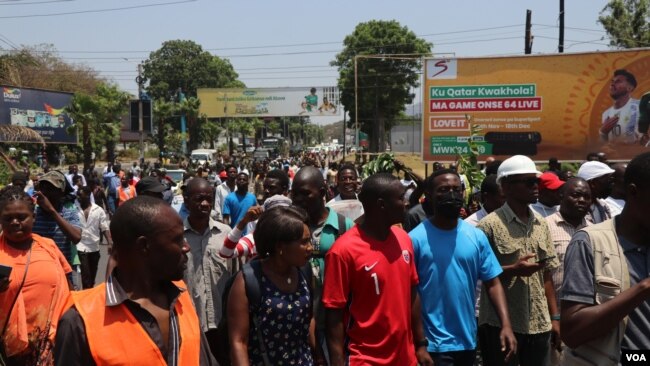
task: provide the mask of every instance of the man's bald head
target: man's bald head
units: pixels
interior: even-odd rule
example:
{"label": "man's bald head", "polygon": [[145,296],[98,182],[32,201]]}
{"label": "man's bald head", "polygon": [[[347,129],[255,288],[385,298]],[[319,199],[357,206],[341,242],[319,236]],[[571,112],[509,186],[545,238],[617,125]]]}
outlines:
{"label": "man's bald head", "polygon": [[211,185],[207,180],[203,178],[196,177],[189,180],[184,189],[183,194],[184,197],[190,196],[193,192],[197,191],[206,187],[211,187]]}
{"label": "man's bald head", "polygon": [[320,170],[312,166],[307,166],[300,169],[296,174],[293,181],[292,187],[295,187],[297,185],[306,184],[313,185],[320,189],[325,187],[325,182],[322,174]]}

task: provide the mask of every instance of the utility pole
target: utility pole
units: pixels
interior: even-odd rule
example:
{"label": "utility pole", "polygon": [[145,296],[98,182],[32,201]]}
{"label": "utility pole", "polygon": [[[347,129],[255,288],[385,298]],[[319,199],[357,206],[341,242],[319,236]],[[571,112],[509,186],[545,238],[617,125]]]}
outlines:
{"label": "utility pole", "polygon": [[347,112],[344,108],[343,110],[343,152],[343,157],[345,157],[346,153],[346,123],[347,125],[346,116]]}
{"label": "utility pole", "polygon": [[531,25],[532,11],[527,9],[526,14],[525,36],[525,54],[531,54],[532,50],[532,42],[531,29],[532,23]]}
{"label": "utility pole", "polygon": [[[186,116],[185,112],[182,112],[180,121],[181,125],[181,132],[183,136],[182,143],[181,147],[182,153],[185,157],[187,154],[187,134],[186,136],[187,130]],[[186,98],[184,93],[183,92],[181,87],[179,87],[177,91],[177,99],[178,103],[182,103],[184,102]]]}
{"label": "utility pole", "polygon": [[563,54],[564,50],[564,30],[565,26],[564,21],[565,10],[564,4],[564,0],[560,0],[560,4],[559,23],[559,37],[558,52]]}
{"label": "utility pole", "polygon": [[138,64],[138,76],[136,80],[138,84],[138,113],[139,129],[138,127],[139,135],[139,145],[140,151],[139,156],[139,160],[141,163],[144,162],[144,127],[143,114],[142,91],[143,82],[142,73],[142,64]]}

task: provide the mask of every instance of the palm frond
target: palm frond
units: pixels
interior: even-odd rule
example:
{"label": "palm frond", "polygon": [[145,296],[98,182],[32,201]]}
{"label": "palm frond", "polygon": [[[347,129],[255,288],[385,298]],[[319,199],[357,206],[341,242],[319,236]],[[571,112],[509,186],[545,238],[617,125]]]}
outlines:
{"label": "palm frond", "polygon": [[27,143],[38,143],[44,145],[46,145],[42,137],[39,133],[32,129],[27,127],[22,126],[8,125],[4,125],[0,124],[0,142]]}

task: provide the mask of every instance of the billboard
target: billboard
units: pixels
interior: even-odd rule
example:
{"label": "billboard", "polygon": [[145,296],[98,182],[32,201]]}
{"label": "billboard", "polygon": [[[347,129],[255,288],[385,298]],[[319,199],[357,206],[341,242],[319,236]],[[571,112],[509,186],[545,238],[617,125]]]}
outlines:
{"label": "billboard", "polygon": [[67,134],[67,128],[73,124],[72,119],[63,112],[74,94],[69,93],[57,92],[8,86],[0,86],[2,90],[2,99],[0,99],[0,123],[28,127],[38,132],[46,143],[56,143],[77,144],[77,134]]}
{"label": "billboard", "polygon": [[244,89],[222,89],[202,88],[198,89],[197,94],[201,102],[200,113],[205,114],[210,118],[231,117],[279,117],[302,116],[337,116],[341,114],[341,107],[339,103],[339,93],[337,87],[308,87],[304,88],[266,88]]}
{"label": "billboard", "polygon": [[647,122],[650,94],[643,96],[650,91],[650,48],[621,51],[505,57],[471,58],[433,58],[425,60],[423,101],[424,109],[422,133],[423,139],[423,161],[455,160],[458,152],[467,152],[467,139],[469,135],[468,118],[482,129],[478,144],[481,157],[494,156],[504,158],[511,155],[522,154],[540,161],[555,157],[561,160],[584,160],[588,152],[606,152],[610,159],[630,159],[641,152],[650,151],[647,135]]}

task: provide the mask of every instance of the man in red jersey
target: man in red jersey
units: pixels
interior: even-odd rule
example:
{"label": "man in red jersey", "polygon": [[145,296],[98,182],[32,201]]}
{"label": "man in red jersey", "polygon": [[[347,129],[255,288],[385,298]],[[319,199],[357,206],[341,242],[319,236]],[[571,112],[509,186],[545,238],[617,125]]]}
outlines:
{"label": "man in red jersey", "polygon": [[406,232],[394,224],[400,223],[404,216],[403,187],[398,179],[389,174],[381,173],[370,177],[364,182],[359,198],[364,207],[365,215],[363,222],[349,230],[336,241],[326,256],[323,303],[326,309],[327,341],[332,366],[342,366],[348,362],[350,366],[365,365],[434,365],[427,351],[427,342],[423,332],[416,287],[418,279],[413,259],[412,243]]}

